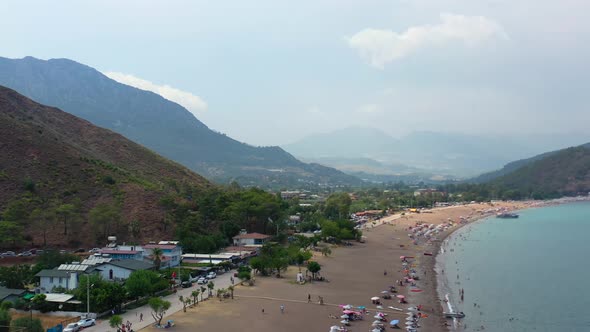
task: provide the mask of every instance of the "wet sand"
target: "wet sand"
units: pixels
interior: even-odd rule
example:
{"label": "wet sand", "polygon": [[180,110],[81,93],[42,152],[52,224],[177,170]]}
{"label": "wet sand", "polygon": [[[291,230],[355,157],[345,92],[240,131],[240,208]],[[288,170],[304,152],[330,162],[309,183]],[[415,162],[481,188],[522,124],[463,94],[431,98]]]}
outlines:
{"label": "wet sand", "polygon": [[[236,287],[234,300],[226,299],[220,302],[216,299],[209,300],[183,312],[178,312],[165,319],[173,319],[176,325],[174,329],[178,331],[278,331],[295,332],[328,331],[331,325],[340,325],[340,319],[330,318],[330,314],[341,317],[342,311],[338,304],[365,305],[370,313],[361,321],[352,321],[348,331],[369,331],[375,311],[388,313],[387,320],[398,319],[405,321],[405,312],[392,311],[386,307],[406,308],[422,304],[423,310],[429,317],[420,321],[420,331],[446,331],[442,314],[442,306],[436,290],[435,256],[424,256],[424,252],[437,253],[442,238],[459,227],[452,227],[435,241],[414,245],[408,237],[408,227],[418,222],[437,224],[448,222],[449,218],[457,223],[460,215],[472,221],[482,217],[481,211],[492,207],[487,204],[471,204],[463,206],[436,209],[429,213],[390,216],[375,224],[380,226],[363,230],[368,240],[364,243],[356,243],[352,246],[333,249],[331,256],[314,258],[322,265],[321,274],[330,282],[316,282],[300,285],[294,282],[297,267],[290,267],[283,278],[269,277],[256,277],[256,283],[254,287],[244,286]],[[399,293],[407,296],[409,304],[400,304],[397,299],[382,300],[384,310],[376,310],[370,299],[402,278],[402,268],[400,259],[401,255],[417,257],[412,264],[420,277],[416,285],[424,291],[417,293],[409,292],[409,286],[398,287]],[[495,207],[504,206],[514,209],[526,207],[521,203],[498,203]],[[324,305],[318,304],[318,296],[324,297]],[[285,313],[280,312],[280,305],[285,305]],[[308,294],[311,294],[312,303],[308,303]],[[150,326],[147,331],[160,330]],[[384,270],[388,272],[385,277]]]}

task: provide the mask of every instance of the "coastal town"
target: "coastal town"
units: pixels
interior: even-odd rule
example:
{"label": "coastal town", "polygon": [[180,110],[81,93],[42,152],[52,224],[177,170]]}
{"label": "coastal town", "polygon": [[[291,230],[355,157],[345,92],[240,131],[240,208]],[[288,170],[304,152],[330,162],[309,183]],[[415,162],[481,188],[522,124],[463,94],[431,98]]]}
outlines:
{"label": "coastal town", "polygon": [[[291,215],[286,220],[287,239],[281,234],[264,234],[242,230],[234,236],[231,245],[214,252],[187,252],[178,241],[164,240],[139,245],[119,243],[116,236],[109,236],[106,246],[72,254],[35,250],[19,258],[51,256],[74,260],[61,262],[54,267],[39,270],[34,276],[34,282],[25,289],[2,288],[5,302],[10,302],[17,317],[30,314],[41,319],[43,325],[56,323],[54,330],[74,331],[83,328],[89,331],[135,331],[145,328],[149,331],[171,327],[180,331],[209,330],[238,330],[247,323],[247,330],[267,330],[271,327],[283,331],[296,331],[302,319],[313,324],[312,331],[384,331],[390,328],[412,331],[438,331],[459,324],[463,314],[458,303],[453,304],[437,285],[437,278],[444,277],[444,271],[435,271],[436,257],[445,254],[441,246],[446,236],[463,225],[490,216],[502,216],[509,212],[548,203],[495,201],[486,203],[438,203],[426,208],[403,208],[398,211],[364,210],[348,214],[352,237],[341,238],[326,224],[314,231],[292,232],[306,223],[302,215]],[[301,193],[281,194],[283,199],[306,199]],[[105,292],[122,292],[128,294],[110,295],[111,299],[98,298]],[[358,198],[350,194],[350,203]],[[11,255],[4,254],[7,263]]]}

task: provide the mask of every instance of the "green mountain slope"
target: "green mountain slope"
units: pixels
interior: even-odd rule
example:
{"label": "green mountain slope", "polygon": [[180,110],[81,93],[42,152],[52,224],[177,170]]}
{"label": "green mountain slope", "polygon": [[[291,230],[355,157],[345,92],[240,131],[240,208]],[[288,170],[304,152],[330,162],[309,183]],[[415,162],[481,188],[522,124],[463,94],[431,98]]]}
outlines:
{"label": "green mountain slope", "polygon": [[[203,188],[212,187],[208,181],[183,166],[166,159],[110,130],[99,128],[88,122],[58,109],[41,105],[5,87],[0,87],[0,181],[0,209],[2,213],[0,224],[0,246],[18,245],[17,241],[10,243],[19,231],[25,234],[28,241],[37,245],[43,244],[72,246],[105,242],[107,233],[117,234],[121,240],[139,241],[165,238],[173,234],[173,227],[165,224],[165,211],[159,204],[160,198],[170,195],[182,199],[178,193],[182,187]],[[90,222],[90,211],[100,205],[114,214],[109,215],[104,224]]]}
{"label": "green mountain slope", "polygon": [[212,180],[224,183],[236,180],[245,185],[286,186],[302,183],[319,184],[358,184],[360,180],[331,168],[302,163],[279,147],[257,147],[242,143],[208,128],[183,107],[156,94],[118,83],[92,68],[67,59],[54,59],[46,61],[27,57],[22,59],[12,59],[0,58],[0,84],[11,88],[26,96],[44,104],[51,105],[89,121],[98,126],[110,129],[128,138],[186,166]]}
{"label": "green mountain slope", "polygon": [[590,144],[569,148],[553,152],[532,158],[515,170],[493,180],[487,183],[494,186],[517,191],[524,197],[546,198],[566,195],[587,194],[590,190]]}

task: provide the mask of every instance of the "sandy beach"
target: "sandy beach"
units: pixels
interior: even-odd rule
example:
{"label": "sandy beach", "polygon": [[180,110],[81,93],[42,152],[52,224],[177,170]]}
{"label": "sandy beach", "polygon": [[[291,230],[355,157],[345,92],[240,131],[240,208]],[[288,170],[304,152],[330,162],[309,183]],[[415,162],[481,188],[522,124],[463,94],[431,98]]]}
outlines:
{"label": "sandy beach", "polygon": [[[425,256],[424,252],[437,254],[442,239],[460,226],[455,226],[438,235],[436,240],[427,243],[421,239],[416,246],[408,236],[408,228],[419,222],[434,224],[459,221],[461,217],[470,222],[484,217],[482,212],[491,208],[503,207],[511,210],[526,208],[528,203],[504,203],[474,204],[434,209],[426,213],[388,216],[376,222],[363,231],[368,240],[364,243],[356,243],[352,246],[334,248],[330,257],[316,256],[316,260],[322,265],[321,275],[327,278],[329,282],[315,282],[302,285],[295,283],[296,267],[290,267],[284,278],[266,277],[257,277],[255,287],[244,286],[236,287],[235,298],[222,300],[212,299],[193,307],[165,318],[174,320],[176,331],[302,331],[329,331],[331,325],[340,325],[340,319],[329,318],[342,315],[339,304],[351,304],[355,306],[366,306],[369,312],[362,321],[352,321],[348,331],[369,331],[376,310],[387,313],[387,320],[399,319],[404,323],[406,313],[388,309],[388,307],[405,308],[422,305],[422,312],[429,316],[420,320],[421,331],[446,331],[445,320],[442,316],[442,303],[438,296],[436,287],[435,256]],[[400,256],[415,256],[410,266],[415,269],[420,278],[416,283],[421,292],[409,292],[409,285],[398,287],[398,293],[407,296],[408,304],[400,304],[396,298],[382,301],[383,310],[377,310],[370,298],[381,293],[403,277]],[[318,303],[318,295],[324,298],[323,306]],[[152,326],[146,331],[157,331]],[[283,314],[280,309],[281,304],[285,309]],[[310,294],[312,303],[307,303]]]}

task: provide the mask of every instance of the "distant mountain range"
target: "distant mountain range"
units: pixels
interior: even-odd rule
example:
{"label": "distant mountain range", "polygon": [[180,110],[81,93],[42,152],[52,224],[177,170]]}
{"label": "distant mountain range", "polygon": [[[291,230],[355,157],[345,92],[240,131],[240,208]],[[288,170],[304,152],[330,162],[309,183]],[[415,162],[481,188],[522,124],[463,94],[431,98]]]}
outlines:
{"label": "distant mountain range", "polygon": [[92,68],[67,59],[41,60],[31,57],[20,59],[0,58],[0,84],[11,88],[28,97],[44,104],[51,105],[87,120],[98,126],[110,129],[126,137],[186,166],[211,180],[222,183],[237,181],[243,185],[259,185],[265,187],[329,185],[354,185],[362,183],[359,179],[329,167],[303,163],[279,147],[257,147],[242,143],[208,128],[183,107],[156,94],[118,83]]}
{"label": "distant mountain range", "polygon": [[[161,239],[174,234],[171,226],[167,228],[161,221],[166,220],[165,211],[159,204],[160,199],[168,195],[182,200],[177,191],[185,185],[195,189],[204,189],[213,186],[210,182],[181,165],[164,158],[112,131],[94,126],[89,122],[55,108],[39,104],[10,89],[0,86],[0,191],[0,209],[4,214],[1,218],[4,226],[0,229],[0,245],[4,246],[19,228],[28,236],[31,243],[42,244],[44,232],[48,245],[63,245],[73,247],[81,244],[102,243],[107,240],[89,221],[89,211],[99,205],[120,207],[121,218],[117,221],[111,214],[108,220],[112,225],[95,225],[100,229],[118,234],[121,241],[131,240],[136,241]],[[65,204],[73,207],[68,214],[59,215],[59,207]],[[19,222],[13,229],[6,227],[6,220]],[[62,225],[62,218],[70,219],[66,226]],[[40,213],[35,217],[31,214],[36,208]],[[69,232],[64,231],[68,224]]]}
{"label": "distant mountain range", "polygon": [[313,135],[291,144],[284,145],[283,148],[298,157],[306,160],[323,163],[350,173],[361,172],[377,175],[416,175],[446,179],[459,177],[466,178],[501,167],[508,162],[545,151],[570,145],[572,138],[544,137],[538,136],[520,139],[509,137],[499,137],[493,138],[453,133],[414,132],[399,139],[394,138],[376,129],[359,127],[354,127],[323,134]]}

